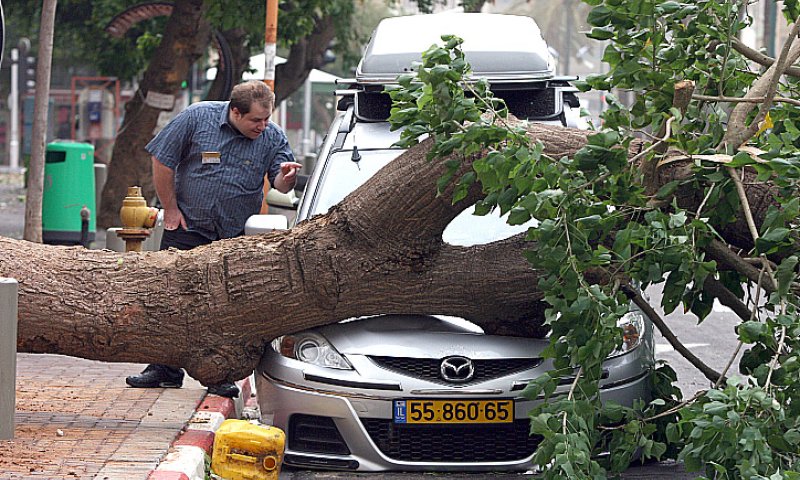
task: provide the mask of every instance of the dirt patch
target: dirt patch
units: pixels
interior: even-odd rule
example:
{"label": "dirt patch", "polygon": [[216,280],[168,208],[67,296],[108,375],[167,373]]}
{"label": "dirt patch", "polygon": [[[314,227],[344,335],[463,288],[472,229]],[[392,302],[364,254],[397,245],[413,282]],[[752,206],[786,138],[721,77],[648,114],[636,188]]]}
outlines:
{"label": "dirt patch", "polygon": [[70,439],[66,434],[60,435],[64,431],[54,426],[30,426],[20,425],[15,430],[15,439],[10,441],[0,441],[0,472],[3,472],[3,478],[18,479],[33,476],[55,479],[92,478],[95,472],[89,472],[90,468],[98,469],[99,465],[83,464],[73,461],[72,455],[75,445],[74,436],[79,436],[83,432],[75,431],[70,432]]}

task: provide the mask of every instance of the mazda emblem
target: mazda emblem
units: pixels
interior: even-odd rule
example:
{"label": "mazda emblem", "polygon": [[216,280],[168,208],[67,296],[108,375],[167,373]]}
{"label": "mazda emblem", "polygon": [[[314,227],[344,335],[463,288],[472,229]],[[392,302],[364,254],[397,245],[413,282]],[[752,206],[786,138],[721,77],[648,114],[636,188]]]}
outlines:
{"label": "mazda emblem", "polygon": [[441,376],[444,380],[455,383],[463,383],[472,379],[474,375],[475,371],[474,365],[471,359],[461,356],[451,356],[442,360],[440,367]]}

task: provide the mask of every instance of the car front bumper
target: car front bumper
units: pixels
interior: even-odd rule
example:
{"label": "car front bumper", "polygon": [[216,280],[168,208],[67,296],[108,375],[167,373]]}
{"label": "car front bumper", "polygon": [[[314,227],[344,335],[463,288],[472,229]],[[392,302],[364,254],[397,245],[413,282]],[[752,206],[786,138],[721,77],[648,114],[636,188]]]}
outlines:
{"label": "car front bumper", "polygon": [[[384,392],[374,396],[292,383],[269,377],[261,368],[255,377],[263,422],[282,428],[287,433],[286,464],[299,467],[335,470],[380,471],[390,470],[413,471],[473,471],[528,470],[534,468],[532,457],[539,439],[529,436],[529,412],[537,402],[515,396],[515,422],[506,424],[438,425],[399,425],[392,422],[393,400],[408,397],[398,392]],[[648,399],[647,370],[605,383],[601,391],[602,399],[630,406],[635,398]],[[474,392],[475,398],[498,398],[494,395],[482,395],[479,390]],[[464,399],[463,393],[456,397],[448,397]]]}

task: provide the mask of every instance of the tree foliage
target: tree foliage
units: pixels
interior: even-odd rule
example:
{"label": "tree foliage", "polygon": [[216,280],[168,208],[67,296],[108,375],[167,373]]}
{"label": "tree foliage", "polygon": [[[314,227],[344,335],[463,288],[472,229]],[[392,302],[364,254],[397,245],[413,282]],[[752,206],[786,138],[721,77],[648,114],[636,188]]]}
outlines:
{"label": "tree foliage", "polygon": [[[548,399],[531,413],[531,432],[543,438],[535,458],[548,478],[602,478],[625,469],[636,453],[643,459],[674,457],[711,478],[800,478],[800,318],[798,314],[797,251],[799,159],[797,141],[796,79],[782,74],[800,55],[795,22],[778,57],[753,64],[753,53],[739,42],[737,35],[750,21],[746,2],[585,0],[591,5],[589,37],[609,41],[604,57],[610,72],[585,79],[580,88],[607,90],[608,105],[603,126],[577,154],[558,158],[543,154],[544,145],[530,141],[524,129],[512,126],[503,102],[492,97],[486,81],[472,79],[457,37],[443,37],[443,44],[426,51],[415,75],[400,77],[390,121],[403,130],[404,146],[412,145],[423,135],[435,139],[429,158],[481,156],[467,173],[458,174],[460,162],[451,158],[439,189],[455,182],[454,203],[477,181],[485,195],[475,210],[480,214],[499,208],[514,225],[535,219],[538,225],[527,233],[536,246],[526,257],[543,275],[539,285],[549,305],[546,315],[552,337],[547,353],[557,369],[527,386],[524,395]],[[622,331],[616,326],[632,301],[656,317],[631,284],[643,289],[656,283],[663,287],[662,308],[668,313],[680,306],[704,320],[716,299],[733,307],[741,319],[736,333],[746,349],[737,374],[704,369],[713,384],[683,402],[672,369],[663,364],[652,373],[655,399],[629,407],[599,403],[598,386],[604,359],[622,344]],[[567,395],[553,396],[561,376],[578,372]],[[610,93],[613,88],[635,92],[634,104],[625,106]],[[738,224],[751,234],[738,239],[723,235]],[[797,2],[785,2],[786,18],[798,18]],[[660,318],[653,318],[663,331],[669,329]]]}
{"label": "tree foliage", "polygon": [[[136,79],[145,69],[163,36],[166,17],[158,17],[134,23],[123,37],[115,38],[104,30],[112,19],[131,7],[149,2],[133,0],[64,0],[59,3],[57,14],[56,44],[57,62],[92,65],[97,68],[98,73],[125,79]],[[332,1],[285,1],[280,3],[280,20],[278,40],[281,47],[289,48],[310,34],[319,20],[327,15],[333,15],[340,19],[348,19],[353,15],[355,4],[352,0]],[[241,0],[209,2],[205,18],[217,30],[245,29],[244,43],[255,53],[263,51],[265,2],[248,2]],[[31,0],[20,0],[7,12],[14,27],[11,33],[17,36],[35,36],[42,2]],[[330,47],[352,62],[358,52],[358,40],[346,21],[336,22],[337,40]]]}

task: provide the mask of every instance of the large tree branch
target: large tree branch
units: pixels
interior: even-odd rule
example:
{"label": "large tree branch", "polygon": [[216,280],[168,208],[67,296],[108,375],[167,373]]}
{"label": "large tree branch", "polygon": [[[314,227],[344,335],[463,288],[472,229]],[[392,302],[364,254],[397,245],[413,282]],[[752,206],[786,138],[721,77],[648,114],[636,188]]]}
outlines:
{"label": "large tree branch", "polygon": [[721,374],[710,367],[683,345],[677,337],[669,328],[666,323],[652,307],[638,292],[627,286],[622,286],[623,290],[630,300],[640,308],[653,322],[656,327],[659,331],[675,350],[700,371],[710,382],[715,382],[720,378]]}
{"label": "large tree branch", "polygon": [[[748,59],[765,67],[769,67],[773,65],[775,61],[775,59],[758,51],[753,49],[746,45],[739,38],[733,38],[732,45],[734,49]],[[791,76],[800,77],[800,67],[794,66],[788,66],[784,73]]]}
{"label": "large tree branch", "polygon": [[760,283],[762,288],[768,293],[773,293],[776,289],[771,278],[762,276],[760,270],[743,259],[722,242],[718,240],[714,240],[704,247],[704,251],[709,255],[709,258],[714,260],[722,266],[729,269],[734,270],[745,276],[748,280],[756,284]]}
{"label": "large tree branch", "polygon": [[301,86],[311,71],[324,65],[323,57],[325,52],[336,35],[335,18],[330,15],[317,20],[311,34],[292,45],[286,62],[276,66],[275,78],[276,92],[276,104],[278,104]]}
{"label": "large tree branch", "polygon": [[756,104],[745,102],[736,105],[731,113],[722,146],[726,145],[737,148],[749,140],[758,130],[759,124],[764,118],[772,104],[776,93],[778,83],[785,70],[800,58],[800,43],[795,42],[800,30],[800,23],[796,22],[792,26],[777,60],[774,64],[770,66],[762,76],[755,81],[744,97],[745,99],[762,97],[766,100],[761,104],[759,111],[754,120],[748,124],[747,119]]}

